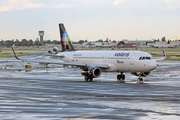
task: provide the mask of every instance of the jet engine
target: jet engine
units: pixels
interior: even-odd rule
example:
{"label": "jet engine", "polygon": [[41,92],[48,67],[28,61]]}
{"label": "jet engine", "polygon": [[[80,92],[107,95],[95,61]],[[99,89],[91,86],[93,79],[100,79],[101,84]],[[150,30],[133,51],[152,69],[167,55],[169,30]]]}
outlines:
{"label": "jet engine", "polygon": [[57,54],[59,50],[58,47],[53,47],[52,50],[49,50],[48,53],[53,54]]}
{"label": "jet engine", "polygon": [[59,49],[57,47],[53,47],[52,51],[56,53],[58,53]]}
{"label": "jet engine", "polygon": [[101,69],[96,67],[94,68],[88,68],[87,72],[86,70],[84,70],[80,73],[84,76],[92,76],[90,77],[96,78],[100,76],[101,74]]}
{"label": "jet engine", "polygon": [[131,73],[132,75],[145,77],[149,75],[151,73],[149,72],[134,72],[136,73]]}

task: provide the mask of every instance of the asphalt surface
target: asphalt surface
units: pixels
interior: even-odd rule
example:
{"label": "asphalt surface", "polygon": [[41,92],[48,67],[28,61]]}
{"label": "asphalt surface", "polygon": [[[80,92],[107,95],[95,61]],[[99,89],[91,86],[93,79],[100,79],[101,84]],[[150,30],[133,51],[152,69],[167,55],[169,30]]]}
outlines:
{"label": "asphalt surface", "polygon": [[[68,67],[64,68],[61,66],[53,65],[49,65],[49,68],[44,68],[43,66],[32,62],[33,70],[25,70],[24,67],[28,62],[10,62],[0,63],[0,119],[3,120],[74,120],[85,119],[89,120],[94,119],[102,119],[141,120],[152,120],[150,119],[159,120],[180,120],[180,62],[164,61],[148,76],[144,78],[144,84],[137,84],[137,77],[125,72],[126,78],[126,82],[124,83],[117,82],[116,77],[117,73],[102,73],[101,77],[96,79],[92,82],[85,82],[79,71],[81,70]],[[23,58],[42,59],[49,60],[49,57],[39,56],[26,56]]]}

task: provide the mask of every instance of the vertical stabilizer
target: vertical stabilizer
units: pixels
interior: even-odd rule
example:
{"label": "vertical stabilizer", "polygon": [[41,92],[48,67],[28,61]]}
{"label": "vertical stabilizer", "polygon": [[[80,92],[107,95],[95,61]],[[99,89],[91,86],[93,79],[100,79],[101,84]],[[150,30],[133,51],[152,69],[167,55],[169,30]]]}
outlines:
{"label": "vertical stabilizer", "polygon": [[61,23],[59,25],[60,34],[61,42],[62,52],[67,51],[75,51],[74,47],[72,45],[69,37],[66,30],[65,29],[64,25]]}

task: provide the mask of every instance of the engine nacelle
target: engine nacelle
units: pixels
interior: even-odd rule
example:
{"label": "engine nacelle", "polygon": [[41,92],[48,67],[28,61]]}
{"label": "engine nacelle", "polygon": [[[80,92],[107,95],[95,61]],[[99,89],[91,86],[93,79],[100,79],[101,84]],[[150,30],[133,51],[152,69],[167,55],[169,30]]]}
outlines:
{"label": "engine nacelle", "polygon": [[58,47],[53,47],[52,50],[49,50],[48,53],[53,54],[57,54],[59,51]]}
{"label": "engine nacelle", "polygon": [[58,53],[59,49],[57,47],[53,47],[52,51],[56,53]]}
{"label": "engine nacelle", "polygon": [[140,76],[145,77],[149,75],[151,73],[149,72],[137,72],[133,73],[130,73],[136,76]]}
{"label": "engine nacelle", "polygon": [[95,67],[97,68],[88,68],[88,70],[87,71],[83,71],[80,73],[84,76],[93,76],[91,77],[96,78],[100,76],[102,71],[100,70],[102,69]]}

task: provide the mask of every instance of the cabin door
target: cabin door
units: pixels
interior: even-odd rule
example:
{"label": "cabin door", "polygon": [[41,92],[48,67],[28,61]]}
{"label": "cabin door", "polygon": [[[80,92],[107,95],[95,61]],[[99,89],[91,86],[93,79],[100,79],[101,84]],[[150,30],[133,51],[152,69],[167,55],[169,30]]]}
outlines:
{"label": "cabin door", "polygon": [[134,65],[134,55],[130,57],[130,65]]}

